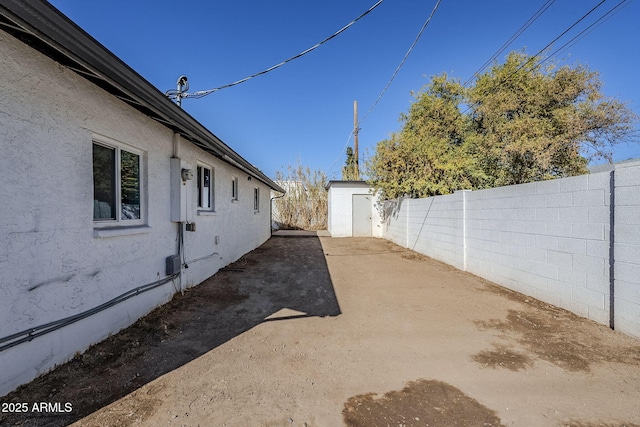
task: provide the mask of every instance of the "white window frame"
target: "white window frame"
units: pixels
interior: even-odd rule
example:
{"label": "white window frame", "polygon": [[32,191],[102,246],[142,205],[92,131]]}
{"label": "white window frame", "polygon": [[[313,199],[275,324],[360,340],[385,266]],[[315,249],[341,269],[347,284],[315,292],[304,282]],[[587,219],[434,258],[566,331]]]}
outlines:
{"label": "white window frame", "polygon": [[[134,147],[101,135],[94,134],[92,138],[92,144],[91,146],[92,154],[94,145],[98,145],[115,150],[115,196],[115,209],[116,215],[115,219],[97,219],[93,216],[93,222],[94,228],[117,227],[142,226],[146,224],[146,174],[144,158],[145,152]],[[122,200],[121,163],[121,151],[125,151],[134,154],[138,156],[140,203],[140,219],[128,219],[122,218]],[[92,185],[94,181],[93,160],[92,162]],[[95,207],[92,210],[92,215],[95,215],[94,211]]]}
{"label": "white window frame", "polygon": [[[204,163],[198,162],[197,164],[196,177],[200,179],[196,179],[197,199],[197,207],[199,211],[204,212],[215,212],[215,168],[209,165]],[[209,170],[209,206],[204,206],[201,202],[201,196],[204,192],[204,175],[202,172],[205,170]]]}
{"label": "white window frame", "polygon": [[232,177],[232,185],[231,198],[232,202],[238,202],[239,200],[239,186],[238,177],[233,176],[235,177]]}
{"label": "white window frame", "polygon": [[256,187],[254,189],[254,213],[259,213],[260,211],[260,189]]}

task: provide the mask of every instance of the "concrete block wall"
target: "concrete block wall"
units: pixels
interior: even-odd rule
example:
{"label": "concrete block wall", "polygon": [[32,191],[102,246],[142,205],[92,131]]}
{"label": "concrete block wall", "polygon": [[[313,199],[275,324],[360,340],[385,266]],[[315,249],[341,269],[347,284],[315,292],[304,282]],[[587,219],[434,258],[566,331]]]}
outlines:
{"label": "concrete block wall", "polygon": [[465,193],[466,199],[466,217],[467,271],[512,289],[564,308],[606,325],[609,321],[608,306],[609,282],[608,254],[609,226],[609,173],[601,173],[558,180],[538,182]]}
{"label": "concrete block wall", "polygon": [[[611,172],[602,172],[583,176],[475,191],[458,192],[452,195],[387,202],[383,237],[396,243],[487,279],[506,287],[569,310],[579,315],[607,325],[611,324],[610,266],[611,232]],[[615,328],[630,335],[640,337],[640,164],[615,170],[614,207],[614,277],[613,324]]]}
{"label": "concrete block wall", "polygon": [[633,167],[620,167],[615,170],[614,228],[615,232],[613,256],[615,261],[614,266],[614,319],[616,327],[621,331],[632,330],[636,331],[635,335],[640,337],[640,180],[640,166]]}
{"label": "concrete block wall", "polygon": [[383,201],[383,238],[384,238],[404,247],[409,247],[407,228],[407,221],[409,209],[408,205],[405,204],[411,204],[411,199],[405,199],[401,198],[399,199]]}
{"label": "concrete block wall", "polygon": [[464,269],[463,215],[463,192],[451,195],[421,199],[402,199],[388,204],[388,209],[397,211],[398,217],[395,221],[387,222],[388,238],[398,244],[459,268]]}

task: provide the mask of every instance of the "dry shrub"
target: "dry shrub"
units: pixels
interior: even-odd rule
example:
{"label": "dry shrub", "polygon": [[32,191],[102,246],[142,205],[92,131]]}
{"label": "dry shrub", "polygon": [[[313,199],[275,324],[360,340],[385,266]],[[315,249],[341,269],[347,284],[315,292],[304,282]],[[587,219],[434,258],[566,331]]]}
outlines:
{"label": "dry shrub", "polygon": [[276,182],[287,191],[286,196],[274,199],[273,218],[276,228],[283,229],[314,230],[322,230],[327,228],[328,200],[326,187],[327,181],[326,175],[321,170],[311,170],[297,162],[296,166],[288,166],[286,172],[276,171]]}

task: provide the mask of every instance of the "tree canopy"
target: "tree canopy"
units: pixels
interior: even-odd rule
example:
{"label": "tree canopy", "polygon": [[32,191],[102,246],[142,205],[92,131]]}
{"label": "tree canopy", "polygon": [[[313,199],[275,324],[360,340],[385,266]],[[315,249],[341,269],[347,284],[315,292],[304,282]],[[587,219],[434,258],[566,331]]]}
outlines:
{"label": "tree canopy", "polygon": [[346,157],[345,165],[342,169],[342,180],[355,180],[359,179],[359,173],[358,173],[356,161],[353,149],[352,147],[346,147],[346,153],[347,159]]}
{"label": "tree canopy", "polygon": [[415,99],[407,113],[401,115],[402,129],[379,143],[367,166],[370,181],[389,198],[401,196],[422,197],[449,193],[461,189],[479,189],[584,174],[589,160],[599,158],[611,159],[612,145],[628,140],[633,134],[636,117],[621,101],[604,96],[598,74],[583,66],[558,66],[552,63],[542,67],[543,62],[521,52],[511,52],[503,64],[497,64],[476,79],[475,85],[466,87],[444,74],[432,78],[422,91],[413,94]]}

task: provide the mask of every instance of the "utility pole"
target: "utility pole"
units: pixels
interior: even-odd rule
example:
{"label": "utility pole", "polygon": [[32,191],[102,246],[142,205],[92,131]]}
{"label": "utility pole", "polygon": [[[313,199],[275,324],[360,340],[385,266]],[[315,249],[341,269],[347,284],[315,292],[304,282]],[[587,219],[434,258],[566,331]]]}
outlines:
{"label": "utility pole", "polygon": [[354,102],[354,132],[353,130],[354,138],[354,148],[355,170],[355,174],[356,180],[359,180],[359,165],[358,142],[358,130],[359,132],[358,123],[358,112],[357,99]]}

